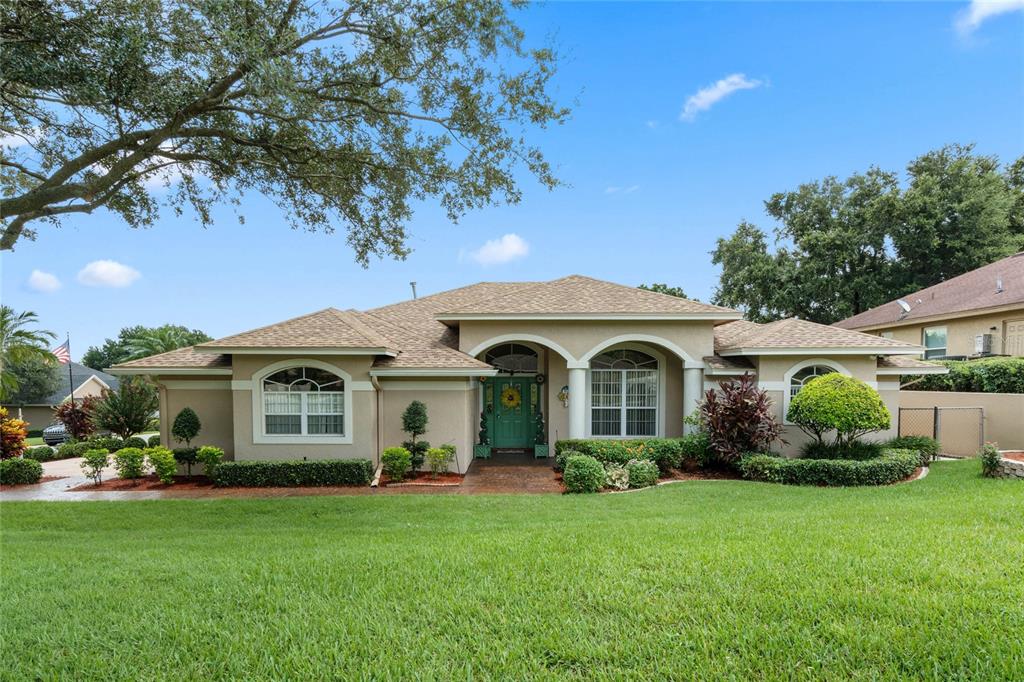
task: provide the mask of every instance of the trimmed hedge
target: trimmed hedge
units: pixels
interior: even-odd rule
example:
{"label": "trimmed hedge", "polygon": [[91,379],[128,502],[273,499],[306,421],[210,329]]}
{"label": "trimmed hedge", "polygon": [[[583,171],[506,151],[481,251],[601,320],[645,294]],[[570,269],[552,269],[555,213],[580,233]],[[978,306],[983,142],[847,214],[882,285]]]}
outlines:
{"label": "trimmed hedge", "polygon": [[370,484],[374,470],[372,462],[366,459],[339,460],[250,461],[224,462],[217,465],[211,478],[215,486],[222,487],[330,486],[342,485],[361,486]]}
{"label": "trimmed hedge", "polygon": [[[880,457],[888,446],[872,441],[862,441],[858,440],[851,443],[834,444],[809,441],[800,447],[800,457],[808,459],[840,459],[863,460],[874,459]],[[917,449],[912,447],[904,448],[897,446],[890,447],[900,449]]]}
{"label": "trimmed hedge", "polygon": [[796,459],[763,454],[746,455],[741,461],[739,467],[743,477],[751,480],[796,485],[849,486],[891,484],[908,478],[920,465],[921,455],[915,450],[886,450],[882,456],[867,460],[835,459]]}
{"label": "trimmed hedge", "polygon": [[568,493],[596,493],[604,486],[606,479],[606,472],[604,466],[596,458],[586,455],[574,455],[567,458],[563,476],[563,481]]}
{"label": "trimmed hedge", "polygon": [[145,449],[149,446],[146,440],[138,436],[133,436],[123,440],[121,447],[124,448],[130,448]]}
{"label": "trimmed hedge", "polygon": [[34,484],[39,482],[43,473],[43,468],[39,461],[29,458],[12,458],[0,461],[0,484],[8,485],[23,484]]}
{"label": "trimmed hedge", "polygon": [[160,435],[158,434],[154,434],[148,438],[146,442],[148,447],[157,447],[161,446]]}
{"label": "trimmed hedge", "polygon": [[55,459],[59,460],[72,458],[83,457],[86,451],[93,449],[87,441],[74,442],[66,443],[59,446],[56,452]]}
{"label": "trimmed hedge", "polygon": [[994,393],[1024,393],[1024,357],[1006,358],[1000,357],[961,361],[934,361],[949,368],[949,373],[945,375],[905,376],[901,378],[903,382],[914,382],[900,390],[973,392]]}
{"label": "trimmed hedge", "polygon": [[915,450],[920,454],[922,465],[927,465],[927,463],[937,458],[940,450],[940,444],[936,439],[925,436],[901,436],[888,440],[882,445],[889,449],[894,449]]}
{"label": "trimmed hedge", "polygon": [[46,445],[29,447],[25,452],[23,456],[41,462],[47,462],[56,460],[57,458],[55,449]]}
{"label": "trimmed hedge", "polygon": [[102,449],[106,450],[110,453],[114,453],[125,447],[124,441],[121,438],[113,436],[94,436],[84,441],[90,449]]}
{"label": "trimmed hedge", "polygon": [[642,488],[652,486],[657,483],[659,476],[659,470],[656,464],[648,460],[633,460],[626,464],[626,470],[628,473],[628,480],[629,488]]}
{"label": "trimmed hedge", "polygon": [[650,439],[629,439],[617,440],[595,439],[570,439],[555,441],[555,469],[564,468],[566,458],[562,453],[569,451],[592,457],[603,464],[611,463],[625,465],[631,460],[649,460],[655,462],[661,471],[666,472],[673,468],[679,468],[684,455],[683,439],[675,438],[654,438]]}

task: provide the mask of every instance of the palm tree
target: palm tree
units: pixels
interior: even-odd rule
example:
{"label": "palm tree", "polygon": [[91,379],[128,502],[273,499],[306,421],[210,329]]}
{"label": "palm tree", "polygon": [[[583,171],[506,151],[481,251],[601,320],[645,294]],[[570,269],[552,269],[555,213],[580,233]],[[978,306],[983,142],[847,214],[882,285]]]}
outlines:
{"label": "palm tree", "polygon": [[133,360],[174,350],[194,344],[180,329],[169,326],[165,326],[147,330],[143,333],[128,340],[125,347],[128,353],[126,360]]}
{"label": "palm tree", "polygon": [[11,366],[34,359],[53,363],[55,359],[49,347],[56,337],[53,331],[34,329],[38,323],[38,317],[35,312],[27,311],[17,313],[9,306],[3,304],[0,308],[0,399],[5,400],[17,390],[19,385],[18,379],[11,370]]}

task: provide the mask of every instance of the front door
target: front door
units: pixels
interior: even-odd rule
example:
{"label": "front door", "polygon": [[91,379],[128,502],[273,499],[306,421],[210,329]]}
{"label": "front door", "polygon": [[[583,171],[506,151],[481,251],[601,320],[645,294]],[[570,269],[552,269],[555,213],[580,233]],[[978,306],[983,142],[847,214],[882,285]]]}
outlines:
{"label": "front door", "polygon": [[528,448],[534,444],[535,429],[531,406],[532,400],[531,387],[536,383],[532,377],[506,377],[498,376],[488,382],[492,392],[493,417],[491,421],[492,445],[497,448]]}

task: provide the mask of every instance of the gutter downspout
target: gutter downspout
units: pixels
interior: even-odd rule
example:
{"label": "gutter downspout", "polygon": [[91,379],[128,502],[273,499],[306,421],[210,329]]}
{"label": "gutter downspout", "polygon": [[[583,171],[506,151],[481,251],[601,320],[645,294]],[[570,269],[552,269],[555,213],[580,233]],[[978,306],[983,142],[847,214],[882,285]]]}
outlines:
{"label": "gutter downspout", "polygon": [[375,487],[380,478],[382,467],[381,461],[382,425],[382,390],[378,378],[371,374],[370,379],[372,386],[374,387],[376,404],[375,425],[375,475],[373,480],[372,487]]}

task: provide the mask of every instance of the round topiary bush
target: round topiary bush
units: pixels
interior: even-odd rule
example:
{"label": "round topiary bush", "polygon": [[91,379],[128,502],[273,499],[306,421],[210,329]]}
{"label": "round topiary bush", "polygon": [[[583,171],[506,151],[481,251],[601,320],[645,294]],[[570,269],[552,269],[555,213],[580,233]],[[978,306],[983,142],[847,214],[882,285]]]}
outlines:
{"label": "round topiary bush", "polygon": [[819,443],[824,443],[826,433],[835,432],[834,444],[838,446],[849,445],[866,434],[889,428],[891,416],[878,393],[863,381],[836,373],[831,373],[810,380],[791,400],[787,413],[787,419],[796,424]]}
{"label": "round topiary bush", "polygon": [[147,447],[159,447],[161,444],[160,434],[154,434],[147,439],[146,444]]}
{"label": "round topiary bush", "polygon": [[567,457],[563,474],[563,480],[568,493],[592,493],[597,492],[603,487],[606,477],[606,473],[602,464],[592,456],[581,455]]}

